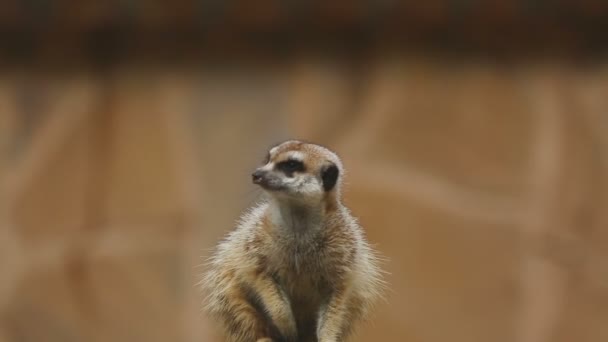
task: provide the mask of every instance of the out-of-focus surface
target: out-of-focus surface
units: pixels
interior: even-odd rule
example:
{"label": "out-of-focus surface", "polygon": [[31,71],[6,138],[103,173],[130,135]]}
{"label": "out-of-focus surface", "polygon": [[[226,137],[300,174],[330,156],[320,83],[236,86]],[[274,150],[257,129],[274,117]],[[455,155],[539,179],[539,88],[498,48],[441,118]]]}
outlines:
{"label": "out-of-focus surface", "polygon": [[[153,2],[158,6],[116,1],[94,6],[92,2],[11,2],[0,16],[3,60],[0,83],[0,342],[63,341],[221,341],[214,326],[201,311],[202,296],[196,287],[204,257],[259,194],[248,176],[270,146],[292,136],[325,144],[341,154],[348,172],[344,199],[367,230],[369,238],[386,257],[390,290],[369,324],[361,328],[355,341],[460,342],[480,341],[531,342],[608,341],[608,68],[603,57],[607,6],[599,2],[561,2],[552,6],[532,1],[513,6],[503,0],[484,7],[481,2],[435,1],[429,6],[405,5],[399,11],[378,7],[386,17],[372,17],[372,8],[343,4],[299,17],[297,5],[286,15],[271,1],[253,9],[235,0],[215,23],[210,1]],[[294,18],[307,18],[305,29],[293,29]]]}

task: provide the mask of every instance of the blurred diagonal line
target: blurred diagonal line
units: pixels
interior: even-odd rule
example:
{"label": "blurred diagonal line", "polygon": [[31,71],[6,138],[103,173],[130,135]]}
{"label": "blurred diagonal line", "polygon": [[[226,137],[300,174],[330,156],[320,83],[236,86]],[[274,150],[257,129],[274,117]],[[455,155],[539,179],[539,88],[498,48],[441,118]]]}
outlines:
{"label": "blurred diagonal line", "polygon": [[395,193],[412,198],[454,215],[487,222],[510,224],[521,222],[524,210],[519,204],[517,200],[473,191],[466,187],[448,182],[416,170],[386,163],[375,162],[370,164],[354,165],[350,167],[358,172],[349,175],[358,186],[363,186],[379,192]]}
{"label": "blurred diagonal line", "polygon": [[361,154],[365,154],[373,141],[377,141],[381,135],[384,127],[389,123],[395,112],[396,105],[395,100],[403,98],[404,89],[407,90],[408,84],[403,81],[409,79],[397,68],[401,63],[391,60],[389,61],[380,63],[373,72],[368,85],[369,93],[363,98],[361,107],[346,133],[340,140],[337,145],[339,150],[348,151],[356,151]]}
{"label": "blurred diagonal line", "polygon": [[[597,154],[599,161],[599,172],[593,181],[593,186],[599,190],[597,193],[604,197],[608,189],[608,185],[606,182],[606,177],[608,169],[608,133],[608,116],[605,109],[608,105],[608,82],[605,80],[608,75],[608,68],[604,67],[604,69],[599,73],[599,77],[593,77],[592,82],[583,77],[577,85],[578,95],[584,116],[586,127],[591,134],[592,142],[597,150]],[[581,251],[579,253],[585,256],[583,267],[591,283],[591,287],[602,289],[608,289],[608,273],[604,271],[608,262],[608,256],[604,246],[592,243],[588,243],[584,245],[578,246]],[[601,214],[597,220],[606,220],[606,214]],[[600,206],[605,203],[605,199],[599,199],[598,202]],[[596,225],[601,228],[604,224],[600,221]],[[598,208],[601,213],[602,209]]]}
{"label": "blurred diagonal line", "polygon": [[[523,238],[528,239],[543,239],[545,234],[560,224],[554,219],[557,201],[559,201],[559,193],[560,167],[563,158],[562,137],[563,126],[558,104],[559,99],[555,91],[555,85],[547,82],[556,82],[551,78],[539,84],[534,84],[529,90],[533,97],[534,104],[538,112],[536,140],[530,158],[530,188],[528,209],[523,225],[525,234]],[[541,257],[529,249],[523,259],[521,279],[523,291],[521,301],[522,305],[519,326],[518,342],[546,342],[551,341],[553,334],[561,309],[565,288],[565,276],[564,271],[550,260]],[[529,248],[535,245],[525,244]]]}
{"label": "blurred diagonal line", "polygon": [[16,83],[15,76],[5,74],[3,78],[0,82],[0,130],[2,133],[0,136],[0,158],[3,158],[0,162],[0,176],[4,177],[6,173],[7,164],[9,164],[11,156],[13,155],[16,143],[14,142],[18,126],[18,107],[13,84]]}
{"label": "blurred diagonal line", "polygon": [[201,174],[202,170],[198,167],[198,159],[195,150],[194,134],[188,116],[193,110],[189,96],[194,96],[191,92],[192,86],[185,82],[170,79],[165,81],[162,92],[166,98],[161,109],[164,113],[167,131],[168,131],[168,142],[173,160],[172,164],[175,170],[176,176],[178,182],[180,198],[182,206],[188,219],[195,218],[202,207],[201,198]]}
{"label": "blurred diagonal line", "polygon": [[[203,189],[200,165],[195,150],[194,132],[190,124],[189,116],[194,110],[191,99],[195,96],[188,89],[192,89],[191,85],[180,79],[180,81],[171,78],[163,82],[163,93],[166,97],[161,109],[164,113],[167,127],[169,144],[176,175],[181,204],[184,211],[185,225],[193,228],[203,226],[202,219],[199,213],[203,207],[202,200]],[[200,318],[200,299],[198,289],[193,286],[185,286],[188,299],[184,301],[181,309],[182,335],[184,341],[204,341],[204,326],[206,320]],[[201,233],[200,229],[191,229],[188,238],[182,239],[179,249],[184,256],[186,269],[180,273],[185,275],[185,283],[194,284],[199,280],[193,270],[200,259],[200,249]]]}
{"label": "blurred diagonal line", "polygon": [[5,179],[5,196],[10,200],[9,207],[18,200],[20,196],[27,187],[38,175],[44,169],[44,165],[61,149],[61,145],[66,141],[70,134],[86,118],[88,111],[84,110],[87,106],[89,98],[85,96],[82,100],[71,104],[72,108],[67,108],[63,107],[61,112],[52,113],[49,117],[48,121],[41,125],[38,133],[33,135],[33,140],[24,154],[24,156],[13,168],[9,169]]}
{"label": "blurred diagonal line", "polygon": [[80,233],[69,235],[47,240],[43,245],[30,247],[30,252],[26,256],[26,261],[31,271],[42,270],[61,266],[67,260],[67,256],[74,250],[80,247],[85,252],[83,256],[87,259],[114,258],[145,253],[175,250],[182,236],[175,231],[159,227],[153,228],[148,225],[142,227],[120,226],[114,225],[101,232],[84,230]]}
{"label": "blurred diagonal line", "polygon": [[[23,253],[22,242],[10,215],[9,204],[11,199],[8,191],[7,191],[9,168],[11,161],[10,155],[12,151],[12,143],[17,125],[17,116],[18,116],[11,85],[14,79],[10,78],[0,81],[0,130],[3,134],[0,137],[0,179],[0,268],[1,272],[0,289],[0,316],[5,309],[7,304],[14,296],[14,292],[17,288],[25,270],[23,266]],[[0,342],[9,342],[4,336],[0,325]]]}
{"label": "blurred diagonal line", "polygon": [[4,218],[0,216],[0,269],[2,273],[2,279],[0,282],[0,314],[8,301],[13,298],[13,294],[24,274],[23,253],[22,245],[19,237]]}
{"label": "blurred diagonal line", "polygon": [[174,250],[180,241],[181,234],[175,232],[164,227],[152,230],[126,227],[110,227],[107,232],[98,237],[90,253],[90,257],[95,258],[117,257],[117,256],[150,252],[156,252],[168,250]]}
{"label": "blurred diagonal line", "polygon": [[[585,79],[586,82],[579,82],[578,87],[578,97],[582,106],[584,119],[586,119],[588,128],[593,134],[594,141],[599,145],[600,151],[600,156],[602,160],[604,168],[608,168],[608,133],[608,116],[605,109],[608,105],[608,83],[602,77],[601,80],[595,80],[595,82],[590,82]],[[604,74],[608,74],[608,70],[604,70]]]}

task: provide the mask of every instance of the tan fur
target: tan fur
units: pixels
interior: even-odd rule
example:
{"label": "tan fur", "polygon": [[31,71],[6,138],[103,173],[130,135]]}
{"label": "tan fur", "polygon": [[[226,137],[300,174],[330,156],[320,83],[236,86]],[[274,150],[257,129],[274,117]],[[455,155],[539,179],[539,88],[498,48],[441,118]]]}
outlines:
{"label": "tan fur", "polygon": [[[220,243],[211,259],[202,284],[207,294],[206,309],[222,326],[229,342],[330,342],[345,341],[351,334],[356,323],[365,318],[380,295],[382,287],[381,274],[376,254],[366,241],[363,231],[346,207],[340,203],[340,189],[343,172],[341,161],[334,153],[320,146],[296,141],[288,141],[272,149],[265,170],[272,170],[293,151],[300,151],[307,170],[289,178],[277,173],[285,181],[298,181],[304,192],[293,194],[267,190],[268,198],[245,214],[236,228]],[[321,171],[328,165],[336,165],[340,172],[336,186],[327,192],[322,190]]]}

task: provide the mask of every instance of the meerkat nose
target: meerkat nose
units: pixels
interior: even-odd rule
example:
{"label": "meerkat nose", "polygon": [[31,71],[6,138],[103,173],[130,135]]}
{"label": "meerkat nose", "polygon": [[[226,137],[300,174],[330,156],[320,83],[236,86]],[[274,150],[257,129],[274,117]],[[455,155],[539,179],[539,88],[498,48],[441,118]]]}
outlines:
{"label": "meerkat nose", "polygon": [[263,180],[264,176],[266,172],[258,169],[253,173],[252,174],[252,179],[253,183],[258,184],[260,184]]}

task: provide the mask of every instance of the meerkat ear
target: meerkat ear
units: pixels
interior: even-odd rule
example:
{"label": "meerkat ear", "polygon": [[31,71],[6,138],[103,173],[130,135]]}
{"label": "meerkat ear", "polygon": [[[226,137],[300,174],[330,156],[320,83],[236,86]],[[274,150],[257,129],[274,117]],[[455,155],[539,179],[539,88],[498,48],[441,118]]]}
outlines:
{"label": "meerkat ear", "polygon": [[321,173],[321,177],[323,182],[323,187],[326,192],[328,192],[332,190],[335,186],[337,182],[339,174],[339,172],[338,168],[335,164],[331,163],[330,165],[324,166]]}

